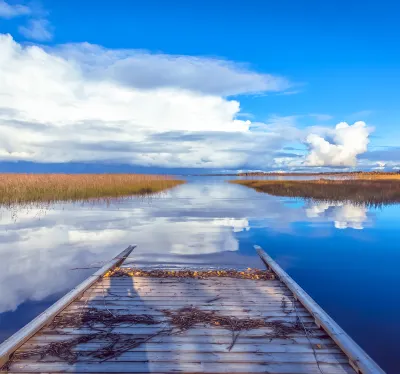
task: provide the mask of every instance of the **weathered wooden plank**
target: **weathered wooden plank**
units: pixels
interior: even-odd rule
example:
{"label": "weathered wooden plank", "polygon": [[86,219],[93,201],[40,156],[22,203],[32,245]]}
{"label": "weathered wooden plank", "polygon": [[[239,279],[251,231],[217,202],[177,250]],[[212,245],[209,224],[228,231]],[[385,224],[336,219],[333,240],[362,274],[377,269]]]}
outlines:
{"label": "weathered wooden plank", "polygon": [[[93,290],[84,294],[85,297],[89,295],[106,295],[123,296],[127,297],[131,296],[136,297],[171,297],[169,298],[181,297],[206,298],[211,299],[215,297],[231,298],[234,293],[241,298],[248,298],[257,299],[257,294],[251,293],[243,293],[229,292],[225,290],[218,292],[196,292],[196,290],[186,292],[181,290],[176,292],[170,290],[165,292],[157,291],[147,291],[127,289],[126,290],[113,288],[112,289],[100,290]],[[263,294],[259,294],[258,297],[260,300],[271,301],[282,301],[283,298],[286,302],[290,303],[293,298],[292,294],[288,292],[289,293]]]}
{"label": "weathered wooden plank", "polygon": [[[155,325],[151,325],[139,324],[133,325],[130,323],[119,323],[117,327],[112,328],[112,330],[133,328],[139,333],[150,331],[158,331],[161,325],[169,326],[166,319],[160,319],[160,323]],[[311,316],[302,318],[304,326],[315,336],[326,335],[325,332],[316,326]],[[79,328],[51,328],[47,327],[41,330],[40,333],[67,333],[72,330],[81,331],[86,331],[87,327],[88,326]],[[189,330],[185,331],[185,333],[193,331],[194,335],[198,331],[204,331],[201,329],[206,329],[210,331],[217,331],[215,332],[224,331],[229,331],[229,330],[220,328],[215,326],[206,328],[201,322]],[[297,317],[288,317],[284,320],[281,318],[268,318],[267,322],[281,322],[289,326],[297,321]],[[252,333],[270,331],[270,328],[258,328],[260,329],[255,329],[244,331],[240,334]],[[99,329],[104,330],[109,328],[100,323],[94,323],[92,326],[93,329]],[[304,332],[300,330],[299,334],[304,334]]]}
{"label": "weathered wooden plank", "polygon": [[161,285],[156,284],[152,285],[140,285],[132,283],[124,285],[122,284],[103,284],[99,283],[94,286],[93,289],[107,289],[111,288],[122,289],[136,289],[144,291],[157,291],[159,290],[164,292],[172,289],[173,290],[181,289],[182,291],[189,292],[193,290],[200,292],[204,292],[208,293],[214,290],[234,290],[240,292],[254,292],[257,294],[261,293],[261,291],[266,292],[270,291],[275,293],[282,292],[280,293],[290,291],[285,287],[257,287],[256,285],[252,286],[241,287],[225,285],[217,285],[210,283],[204,286],[200,286],[197,284],[184,284],[177,282],[166,285],[165,284]]}
{"label": "weathered wooden plank", "polygon": [[[153,352],[149,351],[145,352],[137,352],[127,351],[117,357],[106,360],[109,362],[125,362],[131,364],[142,362],[146,359],[153,362],[159,362],[172,363],[176,362],[183,363],[200,362],[217,363],[261,363],[265,364],[276,363],[307,363],[314,364],[317,358],[319,363],[334,364],[348,364],[348,358],[341,353],[315,353],[311,352],[307,353],[272,353],[264,354],[248,352],[232,354],[228,352],[222,353],[194,352]],[[59,357],[51,356],[47,356],[41,359],[40,355],[30,357],[31,361],[36,358],[43,362],[64,362]],[[90,356],[82,356],[77,364],[84,362],[96,363],[100,360]]]}
{"label": "weathered wooden plank", "polygon": [[175,285],[179,285],[186,287],[194,286],[198,288],[218,287],[225,286],[230,288],[249,289],[267,289],[276,288],[281,289],[285,288],[283,284],[278,281],[271,283],[268,281],[250,281],[242,280],[230,281],[231,279],[223,281],[214,281],[210,279],[186,281],[181,278],[176,278],[168,282],[153,282],[143,281],[136,277],[132,278],[129,278],[129,281],[122,282],[111,278],[104,278],[94,284],[95,287],[102,286],[108,286],[112,285],[124,287],[129,285],[133,285],[139,287],[166,287]]}
{"label": "weathered wooden plank", "polygon": [[285,298],[289,302],[293,299],[292,295],[283,295],[269,294],[257,293],[249,291],[249,292],[232,293],[225,290],[210,292],[206,292],[200,291],[198,292],[190,290],[182,291],[172,291],[168,289],[164,291],[160,290],[149,291],[126,289],[122,289],[111,288],[107,289],[90,289],[81,296],[86,298],[91,297],[109,296],[128,297],[132,298],[133,297],[148,299],[152,299],[173,297],[176,298],[181,297],[197,299],[205,298],[210,299],[218,296],[225,299],[240,300],[252,299],[253,300],[280,301]]}
{"label": "weathered wooden plank", "polygon": [[[158,352],[194,352],[223,353],[228,351],[227,346],[219,343],[205,343],[197,342],[181,343],[175,340],[171,336],[169,341],[165,335],[160,342],[155,339],[150,342],[144,343],[135,348],[129,350],[129,351]],[[314,349],[311,345],[303,344],[275,344],[274,341],[262,343],[257,341],[250,344],[242,344],[239,342],[234,345],[231,350],[232,353],[238,352],[239,353],[249,352],[260,353],[313,353]],[[73,351],[95,351],[104,346],[104,343],[98,342],[89,342],[91,343],[79,344],[73,348]],[[340,353],[341,351],[338,347],[330,347],[318,349],[318,352],[323,353]],[[21,351],[25,351],[32,348],[25,345],[18,350]]]}
{"label": "weathered wooden plank", "polygon": [[107,287],[112,286],[117,286],[124,287],[134,285],[135,287],[152,288],[166,288],[170,286],[181,286],[186,288],[195,287],[200,289],[204,289],[217,287],[220,288],[227,287],[231,289],[284,289],[286,288],[284,284],[278,281],[274,281],[274,283],[270,283],[267,281],[260,281],[243,283],[237,282],[217,282],[207,279],[201,282],[196,280],[189,282],[181,281],[179,277],[174,281],[159,283],[161,282],[149,282],[137,281],[138,278],[131,278],[131,281],[121,282],[116,280],[104,281],[104,278],[96,283],[93,287],[99,287],[103,286]]}
{"label": "weathered wooden plank", "polygon": [[[148,308],[144,308],[139,311],[134,306],[124,305],[100,305],[102,304],[94,305],[75,304],[68,307],[68,312],[79,311],[84,313],[85,309],[95,309],[103,311],[112,310],[119,314],[138,314],[143,313],[151,315],[164,315],[160,310]],[[221,308],[221,309],[214,308],[215,311],[220,310],[220,314],[229,315],[230,311],[235,317],[264,317],[262,318],[271,317],[279,317],[284,319],[289,314],[296,314],[297,316],[304,317],[309,316],[308,311],[299,311],[296,313],[286,313],[281,310],[264,310],[266,311],[258,310],[253,310],[247,309],[244,311],[242,306],[235,309],[232,306],[225,309]],[[159,306],[161,309],[176,310],[180,309],[181,305],[176,308]],[[191,305],[185,304],[189,307]]]}
{"label": "weathered wooden plank", "polygon": [[141,298],[144,300],[154,300],[174,297],[174,299],[182,298],[193,299],[203,299],[207,300],[219,297],[226,300],[235,300],[239,301],[244,300],[260,301],[264,300],[268,302],[279,302],[283,299],[288,302],[292,302],[293,298],[286,295],[279,297],[273,294],[273,297],[264,294],[249,292],[250,293],[243,292],[234,294],[222,290],[213,292],[202,292],[198,293],[190,291],[183,291],[175,292],[166,290],[165,292],[157,291],[150,291],[142,292],[140,289],[139,292],[129,293],[125,290],[121,290],[115,289],[116,293],[111,287],[110,289],[102,290],[91,289],[85,292],[82,296],[82,298],[89,299],[97,297],[118,297]]}
{"label": "weathered wooden plank", "polygon": [[[311,337],[301,336],[301,334],[290,334],[285,338],[270,338],[264,335],[257,335],[253,336],[249,335],[244,335],[244,332],[240,332],[237,343],[245,344],[249,343],[250,344],[260,342],[288,345],[302,345],[319,344],[322,346],[326,346],[333,347],[334,343],[331,339],[326,336],[320,337]],[[203,335],[178,335],[174,336],[174,341],[182,343],[187,343],[191,342],[200,343],[211,343],[230,344],[232,341],[232,334],[229,330],[224,334],[212,334],[206,335],[204,332]],[[43,345],[52,342],[59,342],[66,341],[90,334],[98,334],[99,331],[97,331],[90,329],[86,329],[79,333],[76,331],[67,335],[45,334],[36,335],[28,341],[33,345],[39,344]],[[129,338],[134,336],[136,338],[145,338],[149,336],[149,334],[143,333],[138,333],[133,327],[128,331],[124,331],[124,329],[114,329],[113,334],[120,334],[122,338]],[[157,341],[161,341],[166,340],[162,337],[157,337]],[[101,340],[96,340],[97,342],[101,342]],[[268,332],[271,333],[272,329]]]}
{"label": "weathered wooden plank", "polygon": [[187,286],[193,285],[200,288],[210,286],[228,286],[232,288],[254,288],[263,287],[265,288],[278,287],[282,288],[286,286],[278,279],[274,280],[255,280],[247,279],[225,278],[206,278],[202,279],[186,278],[166,278],[162,280],[138,277],[131,277],[121,278],[110,277],[101,279],[95,284],[119,284],[123,285],[132,283],[141,286],[150,286],[154,285],[161,286],[166,286],[172,284],[179,284]]}
{"label": "weathered wooden plank", "polygon": [[[177,296],[172,299],[178,303],[183,303],[187,304],[194,303],[200,303],[206,306],[209,305],[218,305],[218,303],[237,305],[247,305],[251,304],[255,306],[262,304],[263,308],[268,307],[282,307],[282,299],[275,300],[267,299],[262,299],[256,300],[248,298],[249,299],[236,299],[225,297],[201,297],[197,298],[193,297]],[[83,297],[79,299],[80,302],[84,302],[89,304],[103,302],[109,303],[124,302],[137,303],[141,305],[145,305],[148,303],[158,303],[161,305],[171,304],[171,296],[159,297],[121,296],[96,294],[89,297]],[[285,301],[283,307],[289,309],[293,308],[293,303],[289,303]],[[300,309],[304,308],[302,304],[296,301],[295,306]]]}
{"label": "weathered wooden plank", "polygon": [[130,288],[113,287],[104,289],[98,288],[93,288],[91,293],[97,293],[101,294],[114,293],[125,295],[149,295],[151,294],[155,296],[160,295],[173,297],[179,295],[184,295],[202,297],[213,296],[218,294],[221,296],[227,296],[232,295],[237,293],[238,296],[257,297],[258,294],[260,298],[268,298],[277,300],[283,298],[281,297],[286,297],[290,299],[293,297],[292,293],[288,291],[279,291],[261,292],[261,291],[257,293],[249,291],[244,292],[240,293],[238,291],[225,289],[217,292],[207,292],[203,290],[197,290],[195,289],[187,290],[180,288],[175,288],[171,287],[167,290],[164,291],[160,290],[146,290]]}
{"label": "weathered wooden plank", "polygon": [[130,311],[136,314],[142,314],[149,310],[167,310],[176,311],[188,307],[198,308],[203,311],[214,312],[225,315],[237,316],[237,313],[263,314],[269,312],[280,312],[284,315],[292,314],[297,312],[300,315],[309,316],[309,313],[303,308],[294,309],[288,308],[284,309],[279,305],[274,306],[268,305],[259,305],[255,308],[253,304],[227,304],[223,303],[215,305],[194,302],[178,303],[174,305],[165,303],[136,303],[131,305],[122,303],[116,303],[108,302],[104,303],[96,302],[85,304],[78,304],[70,307],[67,312],[71,312],[74,310],[84,308],[85,310],[90,309],[125,309],[129,308]]}
{"label": "weathered wooden plank", "polygon": [[186,289],[190,289],[194,287],[198,289],[204,289],[204,290],[217,288],[222,289],[224,288],[244,290],[273,289],[278,289],[282,290],[287,288],[283,283],[277,283],[269,284],[266,280],[266,282],[241,284],[239,283],[223,283],[215,282],[211,280],[204,280],[201,284],[200,281],[196,282],[187,283],[187,282],[180,281],[177,278],[174,282],[162,283],[153,282],[149,283],[137,282],[133,277],[131,282],[120,282],[114,281],[108,282],[100,281],[95,284],[94,287],[103,287],[117,286],[122,287],[133,286],[137,288],[160,288],[165,289],[169,287],[180,286]]}
{"label": "weathered wooden plank", "polygon": [[219,300],[212,302],[205,302],[204,299],[196,300],[191,299],[187,300],[183,299],[171,300],[166,299],[161,301],[159,300],[146,300],[148,301],[127,298],[125,299],[120,299],[116,298],[113,300],[103,298],[89,300],[80,300],[74,303],[73,307],[77,307],[86,306],[90,308],[99,308],[105,305],[118,307],[145,308],[153,307],[162,308],[179,309],[186,306],[194,305],[202,310],[218,310],[225,311],[229,308],[237,309],[250,308],[254,311],[265,310],[276,310],[288,312],[294,310],[301,312],[306,312],[306,309],[302,306],[294,308],[291,305],[283,307],[281,303],[255,302],[246,301],[240,302],[236,302],[232,300]]}
{"label": "weathered wooden plank", "polygon": [[[270,317],[266,318],[266,322],[281,322],[285,324],[291,324],[295,323],[298,319],[294,316],[289,316],[284,319],[280,317]],[[313,318],[311,316],[302,318],[302,320],[307,330],[315,330],[314,333],[321,331],[323,331],[315,325]],[[159,324],[148,326],[150,325],[139,324],[133,326],[136,328],[141,328],[145,329],[158,328],[162,324],[167,324],[168,320],[167,318],[156,318],[160,322]],[[117,327],[113,328],[121,328],[132,327],[132,323],[119,323]],[[97,329],[99,328],[103,330],[107,327],[100,323],[93,323],[93,328]],[[63,329],[52,328],[46,327],[43,331],[63,331]],[[195,328],[198,329],[205,326],[202,323],[195,325]],[[212,330],[217,330],[219,329],[213,325]]]}
{"label": "weathered wooden plank", "polygon": [[161,278],[155,277],[129,276],[111,276],[109,277],[104,277],[99,281],[104,283],[109,282],[118,282],[122,283],[131,281],[147,283],[160,283],[165,284],[177,282],[181,283],[198,284],[203,284],[211,282],[219,284],[240,285],[240,286],[250,284],[262,285],[265,284],[278,285],[282,286],[282,283],[278,279],[273,280],[249,279],[229,277],[208,277],[204,278],[174,277]]}
{"label": "weathered wooden plank", "polygon": [[[100,324],[94,324],[93,328],[85,327],[78,328],[68,327],[53,329],[46,327],[29,340],[41,339],[42,336],[48,336],[49,338],[53,338],[57,337],[71,339],[71,335],[78,335],[97,334],[101,328],[104,330],[109,330]],[[232,333],[230,330],[215,326],[211,328],[200,324],[188,330],[181,331],[175,336],[180,337],[209,336],[217,336],[215,337],[226,336],[232,339]],[[169,325],[138,325],[127,324],[123,326],[120,325],[111,329],[112,333],[127,335],[150,335],[160,330],[160,326],[165,327]],[[266,338],[266,334],[270,334],[273,329],[272,327],[263,327],[255,329],[240,331],[240,338]],[[331,339],[323,330],[318,328],[311,321],[304,325],[309,330],[311,331],[311,338],[314,337]],[[301,330],[297,332],[292,332],[288,335],[290,338],[305,337],[305,332]],[[285,342],[290,342],[290,339]]]}
{"label": "weathered wooden plank", "polygon": [[115,294],[111,288],[106,290],[89,290],[82,295],[82,298],[90,299],[97,297],[118,297],[141,298],[144,300],[153,300],[170,298],[174,295],[174,298],[199,299],[212,299],[218,296],[222,299],[235,300],[239,301],[244,300],[251,300],[255,301],[264,300],[268,302],[280,302],[282,298],[291,301],[292,299],[285,296],[280,297],[269,298],[268,295],[249,293],[243,293],[232,295],[231,293],[220,291],[222,292],[209,293],[211,292],[197,294],[193,292],[184,292],[182,291],[178,293],[172,292],[155,292],[150,291],[139,294],[134,294],[128,295],[125,290]]}
{"label": "weathered wooden plank", "polygon": [[176,363],[139,362],[134,365],[128,365],[124,362],[83,363],[72,365],[65,363],[38,363],[33,361],[26,363],[16,363],[11,365],[10,373],[25,373],[29,367],[29,372],[52,373],[58,372],[89,373],[175,373],[179,372],[192,373],[239,373],[243,374],[254,373],[285,374],[321,374],[321,370],[324,374],[354,374],[354,372],[348,365],[334,364],[298,364],[288,363],[284,364],[280,363],[276,364],[226,363],[205,363],[201,362],[187,363],[176,362]]}
{"label": "weathered wooden plank", "polygon": [[69,292],[50,307],[0,345],[0,368],[8,361],[11,354],[26,341],[50,321],[59,313],[69,305],[77,298],[81,296],[85,290],[92,286],[96,282],[109,270],[123,262],[135,247],[131,245],[102,267],[80,284]]}
{"label": "weathered wooden plank", "polygon": [[254,291],[259,292],[259,290],[268,291],[270,290],[283,292],[288,289],[286,287],[278,286],[268,286],[258,287],[257,285],[251,284],[247,286],[237,286],[226,284],[215,284],[210,282],[204,285],[194,284],[185,284],[178,281],[174,283],[164,284],[146,284],[128,283],[124,284],[114,283],[106,284],[98,283],[92,288],[105,288],[116,287],[123,288],[132,287],[136,289],[150,289],[155,291],[158,289],[163,290],[167,290],[172,287],[173,288],[181,288],[184,290],[191,290],[193,289],[201,291],[207,291],[215,289],[219,289],[222,290],[226,289],[230,290],[247,291]]}

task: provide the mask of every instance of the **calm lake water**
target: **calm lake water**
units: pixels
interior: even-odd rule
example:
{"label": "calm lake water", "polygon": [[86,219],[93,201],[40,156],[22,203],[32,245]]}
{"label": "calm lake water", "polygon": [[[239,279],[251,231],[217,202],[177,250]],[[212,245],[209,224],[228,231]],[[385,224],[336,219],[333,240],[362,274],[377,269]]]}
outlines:
{"label": "calm lake water", "polygon": [[138,245],[129,259],[136,265],[143,266],[179,265],[186,266],[263,267],[253,247],[257,244],[264,248],[356,341],[389,373],[400,373],[399,339],[400,333],[400,241],[399,236],[400,204],[374,209],[343,203],[330,204],[306,202],[300,199],[279,198],[256,192],[245,187],[226,183],[224,178],[199,177],[189,179],[188,183],[153,198],[134,198],[112,203],[58,204],[46,209],[1,210],[0,223],[0,342],[11,335],[94,271],[95,267],[110,259],[130,244]]}

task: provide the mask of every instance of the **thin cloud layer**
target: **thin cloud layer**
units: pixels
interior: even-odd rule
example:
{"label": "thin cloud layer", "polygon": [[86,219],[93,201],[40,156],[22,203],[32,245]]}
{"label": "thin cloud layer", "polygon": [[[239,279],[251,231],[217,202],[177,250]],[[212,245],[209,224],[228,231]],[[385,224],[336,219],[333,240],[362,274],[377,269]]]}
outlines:
{"label": "thin cloud layer", "polygon": [[0,0],[0,18],[10,19],[16,17],[24,15],[28,15],[31,13],[31,9],[27,6],[19,4],[10,4],[4,0]]}
{"label": "thin cloud layer", "polygon": [[121,84],[138,89],[150,90],[161,88],[172,88],[191,91],[207,95],[228,96],[264,92],[276,92],[283,91],[291,87],[291,83],[285,78],[273,75],[257,73],[248,69],[245,65],[214,58],[210,58],[174,55],[156,54],[138,50],[110,50],[97,45],[85,43],[69,44],[55,47],[52,51],[65,58],[78,64],[88,76],[94,79],[101,79],[105,77]]}
{"label": "thin cloud layer", "polygon": [[28,21],[27,26],[20,26],[19,31],[22,35],[28,39],[33,40],[40,41],[42,42],[52,40],[53,36],[52,28],[50,22],[46,19],[32,19]]}

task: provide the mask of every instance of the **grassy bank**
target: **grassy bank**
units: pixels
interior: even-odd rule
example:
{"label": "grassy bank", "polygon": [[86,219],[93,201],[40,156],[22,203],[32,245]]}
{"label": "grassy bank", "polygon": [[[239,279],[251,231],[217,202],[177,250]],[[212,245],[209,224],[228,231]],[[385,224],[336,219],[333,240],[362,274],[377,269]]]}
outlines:
{"label": "grassy bank", "polygon": [[344,180],[329,180],[325,179],[313,180],[234,180],[229,182],[253,188],[258,191],[267,193],[271,195],[303,198],[326,201],[348,201],[358,204],[375,205],[400,203],[400,179],[387,179],[383,178],[364,178]]}
{"label": "grassy bank", "polygon": [[272,177],[270,176],[279,177],[303,177],[307,176],[324,178],[325,177],[346,177],[357,178],[380,179],[378,178],[387,179],[400,179],[400,172],[386,172],[374,171],[370,172],[360,171],[354,171],[352,172],[288,172],[251,172],[229,173],[207,174],[193,174],[199,176],[227,176],[260,177]]}
{"label": "grassy bank", "polygon": [[136,195],[144,195],[159,192],[173,187],[185,182],[170,177],[154,175],[124,174],[79,174],[75,175],[59,174],[0,174],[0,205],[9,205],[39,202],[74,201],[81,200],[109,198]]}

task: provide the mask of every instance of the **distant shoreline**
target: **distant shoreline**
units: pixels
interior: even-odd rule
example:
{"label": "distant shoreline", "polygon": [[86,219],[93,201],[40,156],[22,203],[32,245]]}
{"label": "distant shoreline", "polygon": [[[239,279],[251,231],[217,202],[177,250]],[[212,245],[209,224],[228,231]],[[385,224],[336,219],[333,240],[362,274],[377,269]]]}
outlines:
{"label": "distant shoreline", "polygon": [[372,176],[370,177],[379,176],[400,176],[400,172],[381,172],[371,171],[367,172],[363,171],[356,171],[352,172],[253,172],[231,173],[218,173],[196,174],[191,174],[191,176],[266,176],[264,177],[273,176],[323,176]]}

